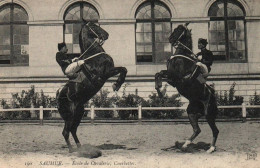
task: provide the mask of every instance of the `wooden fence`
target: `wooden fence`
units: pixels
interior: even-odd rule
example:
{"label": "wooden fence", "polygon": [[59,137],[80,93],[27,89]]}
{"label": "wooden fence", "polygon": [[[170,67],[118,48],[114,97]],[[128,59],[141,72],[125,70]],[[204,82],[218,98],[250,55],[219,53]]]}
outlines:
{"label": "wooden fence", "polygon": [[[140,124],[142,121],[142,110],[153,110],[157,111],[162,110],[184,110],[188,107],[143,107],[140,105],[137,107],[122,107],[104,108],[100,108],[92,106],[89,108],[85,108],[85,110],[89,110],[90,112],[91,123],[94,123],[95,117],[95,111],[102,110],[114,110],[112,111],[119,110],[137,110],[138,112],[138,120]],[[57,110],[57,108],[43,108],[43,106],[38,107],[40,108],[25,108],[7,109],[0,109],[0,112],[4,112],[23,111],[29,111],[38,110],[40,115],[39,116],[39,120],[41,125],[43,125],[43,119],[44,121],[43,114],[45,110]],[[260,105],[247,105],[244,103],[241,104],[243,105],[222,106],[218,106],[219,109],[224,109],[241,108],[242,120],[245,121],[246,121],[247,115],[247,108],[260,108]]]}

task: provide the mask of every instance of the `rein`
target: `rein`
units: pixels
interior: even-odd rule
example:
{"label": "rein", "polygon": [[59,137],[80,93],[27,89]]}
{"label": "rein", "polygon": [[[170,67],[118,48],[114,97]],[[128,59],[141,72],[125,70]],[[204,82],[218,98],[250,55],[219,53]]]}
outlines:
{"label": "rein", "polygon": [[[88,27],[92,32],[92,33],[96,35],[97,38],[95,40],[83,53],[79,56],[79,60],[93,45],[99,40],[101,40],[97,37],[99,37],[95,31],[87,24],[91,23],[89,21],[86,25],[87,27],[88,25]],[[104,40],[100,41],[102,42],[99,41],[99,44],[102,45],[104,44]]]}
{"label": "rein", "polygon": [[[191,56],[196,59],[197,59],[195,56],[195,55],[192,50],[185,45],[179,41],[177,41],[178,45],[180,45],[184,47],[186,49],[192,53],[192,55]],[[175,48],[177,48],[176,46]]]}
{"label": "rein", "polygon": [[102,54],[107,54],[105,52],[102,52],[95,54],[83,60],[85,61],[93,58]]}
{"label": "rein", "polygon": [[83,53],[79,56],[79,60],[92,46],[97,42],[98,39],[95,39],[95,40]]}

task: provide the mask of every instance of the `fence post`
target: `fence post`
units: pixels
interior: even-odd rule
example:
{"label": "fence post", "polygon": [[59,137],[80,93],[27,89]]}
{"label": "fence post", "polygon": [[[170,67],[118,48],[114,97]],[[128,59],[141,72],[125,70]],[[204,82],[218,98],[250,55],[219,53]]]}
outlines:
{"label": "fence post", "polygon": [[40,125],[43,125],[43,106],[40,106],[40,117],[39,115],[40,119]]}
{"label": "fence post", "polygon": [[242,103],[242,121],[245,122],[246,120],[246,112],[247,114],[246,108],[246,104],[244,103]]}
{"label": "fence post", "polygon": [[140,103],[138,106],[138,117],[139,125],[142,121],[142,107]]}
{"label": "fence post", "polygon": [[95,112],[94,105],[92,105],[91,108],[91,124],[94,124],[94,120]]}

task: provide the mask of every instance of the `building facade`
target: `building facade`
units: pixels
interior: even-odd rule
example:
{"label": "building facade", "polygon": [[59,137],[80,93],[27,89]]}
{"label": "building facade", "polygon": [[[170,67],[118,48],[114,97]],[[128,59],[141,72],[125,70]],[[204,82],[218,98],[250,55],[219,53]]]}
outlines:
{"label": "building facade", "polygon": [[[65,83],[66,79],[56,61],[57,44],[63,41],[67,43],[70,55],[80,55],[78,36],[82,19],[91,20],[99,23],[101,27],[109,33],[109,38],[103,46],[107,53],[112,56],[116,66],[125,66],[128,70],[126,81],[127,85],[126,92],[135,92],[137,88],[139,95],[145,97],[154,92],[154,74],[166,68],[166,60],[175,51],[167,40],[170,34],[179,24],[190,23],[188,27],[192,29],[193,47],[194,54],[198,52],[197,44],[198,38],[207,38],[209,43],[208,47],[213,53],[215,59],[209,79],[209,83],[215,83],[216,90],[228,90],[232,83],[236,82],[236,94],[244,96],[246,100],[260,88],[260,28],[260,1],[256,0],[126,0],[30,0],[0,0],[0,99],[11,99],[11,93],[20,92],[34,85],[37,89],[54,96],[57,89]],[[114,77],[106,83],[105,88],[110,90]],[[176,93],[175,88],[169,87],[169,93]]]}

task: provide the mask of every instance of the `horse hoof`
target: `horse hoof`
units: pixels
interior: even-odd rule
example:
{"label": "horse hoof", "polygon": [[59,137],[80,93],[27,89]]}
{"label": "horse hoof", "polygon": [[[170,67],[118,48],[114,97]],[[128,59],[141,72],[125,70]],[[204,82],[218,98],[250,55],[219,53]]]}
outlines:
{"label": "horse hoof", "polygon": [[71,149],[73,148],[69,149],[69,153],[72,153],[78,151],[75,149]]}
{"label": "horse hoof", "polygon": [[182,148],[187,148],[188,145],[192,143],[191,142],[190,140],[185,140],[187,141],[183,144]]}
{"label": "horse hoof", "polygon": [[81,148],[81,144],[79,143],[77,143],[77,148]]}
{"label": "horse hoof", "polygon": [[211,146],[207,151],[207,153],[212,153],[216,151],[216,147],[215,146]]}
{"label": "horse hoof", "polygon": [[115,83],[112,85],[113,91],[118,91],[120,87],[121,86],[119,86]]}

